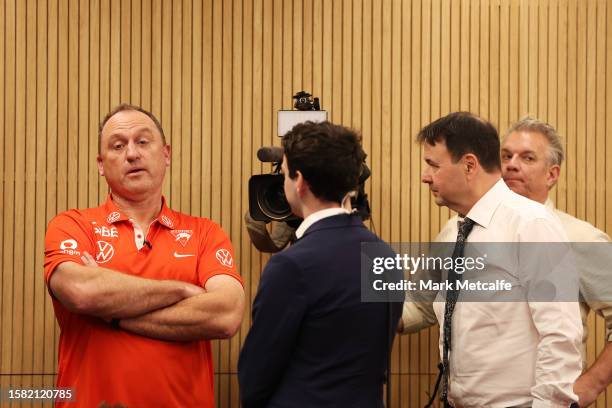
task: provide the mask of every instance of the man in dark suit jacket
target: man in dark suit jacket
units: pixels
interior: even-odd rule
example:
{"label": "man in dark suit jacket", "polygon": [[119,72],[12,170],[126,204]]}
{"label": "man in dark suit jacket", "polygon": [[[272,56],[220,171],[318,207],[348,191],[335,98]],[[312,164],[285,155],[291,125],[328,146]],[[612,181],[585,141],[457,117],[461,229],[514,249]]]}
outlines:
{"label": "man in dark suit jacket", "polygon": [[253,323],[240,355],[239,366],[240,395],[244,408],[265,407],[383,407],[383,386],[393,337],[401,311],[401,303],[367,303],[361,301],[361,242],[382,242],[362,224],[361,219],[344,208],[342,204],[348,193],[356,188],[361,165],[365,158],[358,135],[351,130],[327,122],[307,123],[295,126],[283,139],[284,155],[282,167],[285,178],[284,190],[293,213],[305,219],[296,232],[297,242],[285,251],[274,255],[264,269],[253,307]]}

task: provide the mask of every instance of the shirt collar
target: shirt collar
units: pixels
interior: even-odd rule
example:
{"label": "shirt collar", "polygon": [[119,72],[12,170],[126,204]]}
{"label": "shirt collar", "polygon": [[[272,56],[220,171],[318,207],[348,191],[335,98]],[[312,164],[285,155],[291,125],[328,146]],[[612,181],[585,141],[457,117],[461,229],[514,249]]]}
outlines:
{"label": "shirt collar", "polygon": [[553,210],[556,208],[554,202],[549,198],[548,197],[544,204],[548,209]]}
{"label": "shirt collar", "polygon": [[167,206],[165,197],[162,195],[162,208],[158,217],[158,220],[160,224],[170,229],[174,229],[176,224],[176,218],[172,210]]}
{"label": "shirt collar", "polygon": [[351,214],[348,210],[342,207],[334,207],[317,211],[313,213],[306,217],[297,229],[295,233],[297,239],[301,238],[308,228],[318,221],[319,221],[325,218],[341,214]]}
{"label": "shirt collar", "polygon": [[[129,217],[124,214],[117,206],[114,202],[110,193],[109,193],[106,201],[104,205],[105,211],[107,215],[106,221],[110,224],[113,224],[122,221],[128,221]],[[162,195],[162,207],[157,220],[160,224],[170,229],[174,228],[176,220],[173,212],[167,205],[165,197]]]}
{"label": "shirt collar", "polygon": [[490,223],[495,211],[505,199],[505,198],[511,191],[501,178],[476,202],[476,203],[470,210],[466,216],[482,227],[487,228]]}

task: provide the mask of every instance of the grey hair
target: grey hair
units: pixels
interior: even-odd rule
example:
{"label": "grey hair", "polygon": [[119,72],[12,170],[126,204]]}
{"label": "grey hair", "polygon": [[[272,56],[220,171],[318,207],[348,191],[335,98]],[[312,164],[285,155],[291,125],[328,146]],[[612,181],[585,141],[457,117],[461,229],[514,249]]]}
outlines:
{"label": "grey hair", "polygon": [[525,131],[536,132],[541,134],[548,140],[548,160],[550,165],[557,165],[561,166],[565,156],[564,149],[559,135],[553,126],[546,122],[529,116],[525,116],[510,126],[510,127],[506,132],[503,139],[505,140],[507,136],[514,132]]}

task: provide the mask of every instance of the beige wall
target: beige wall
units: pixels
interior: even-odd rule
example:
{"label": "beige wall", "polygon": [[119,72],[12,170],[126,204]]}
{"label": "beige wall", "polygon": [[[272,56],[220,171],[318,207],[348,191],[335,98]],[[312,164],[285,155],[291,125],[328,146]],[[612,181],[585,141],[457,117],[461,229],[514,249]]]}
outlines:
{"label": "beige wall", "polygon": [[[230,234],[250,301],[255,294],[261,269],[269,257],[259,254],[250,244],[241,217],[247,209],[247,180],[251,174],[270,170],[254,158],[259,146],[280,143],[275,136],[276,110],[291,107],[291,94],[303,88],[320,97],[332,120],[361,130],[373,175],[368,184],[375,232],[390,241],[431,240],[450,213],[435,206],[419,180],[421,165],[419,148],[412,142],[419,127],[452,110],[470,110],[487,118],[502,129],[527,112],[553,123],[564,137],[568,156],[558,188],[552,193],[559,207],[612,233],[612,138],[612,46],[612,1],[608,0],[383,0],[209,0],[201,1],[135,0],[0,0],[0,246],[1,290],[0,386],[53,384],[55,370],[58,332],[42,276],[43,242],[46,224],[53,215],[68,208],[94,206],[104,200],[107,188],[95,169],[97,122],[111,107],[123,101],[140,104],[159,116],[173,147],[173,161],[165,191],[175,209],[212,218]],[[393,407],[423,407],[437,370],[436,329],[397,339],[393,356]],[[240,333],[230,341],[214,342],[217,399],[222,407],[238,407],[236,368],[237,356],[249,326],[250,306]],[[604,345],[604,325],[591,315],[588,355],[591,362]],[[598,407],[612,406],[612,391],[598,401]]]}

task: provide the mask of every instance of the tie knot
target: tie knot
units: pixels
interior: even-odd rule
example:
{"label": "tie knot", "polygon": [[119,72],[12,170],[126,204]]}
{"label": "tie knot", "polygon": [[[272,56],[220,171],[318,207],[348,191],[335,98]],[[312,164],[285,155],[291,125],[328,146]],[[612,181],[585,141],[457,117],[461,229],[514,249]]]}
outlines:
{"label": "tie knot", "polygon": [[459,221],[458,224],[458,236],[464,240],[465,240],[470,233],[475,223],[472,219],[466,217],[463,221]]}

